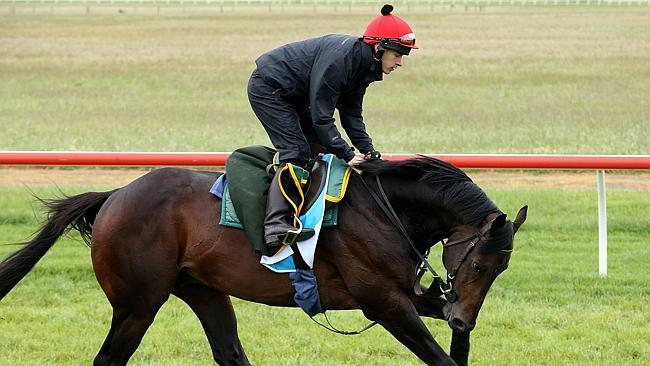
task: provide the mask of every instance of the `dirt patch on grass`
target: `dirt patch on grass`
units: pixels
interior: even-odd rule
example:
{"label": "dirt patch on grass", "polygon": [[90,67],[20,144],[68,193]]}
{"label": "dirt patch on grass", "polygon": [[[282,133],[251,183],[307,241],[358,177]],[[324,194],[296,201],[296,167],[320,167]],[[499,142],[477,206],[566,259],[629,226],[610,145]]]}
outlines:
{"label": "dirt patch on grass", "polygon": [[[556,171],[519,171],[515,172],[505,171],[478,171],[468,173],[478,185],[488,188],[520,188],[555,189],[559,188],[564,189],[588,189],[597,187],[597,177],[595,171],[582,171],[578,172]],[[650,172],[639,172],[629,171],[623,172],[619,171],[605,172],[605,181],[608,190],[614,189],[627,190],[650,190]]]}
{"label": "dirt patch on grass", "polygon": [[[75,169],[69,168],[0,168],[0,186],[76,185],[105,185],[118,187],[125,185],[152,170],[153,169],[130,169],[84,168]],[[592,171],[571,172],[563,171],[492,171],[472,170],[467,173],[479,185],[486,188],[519,188],[523,189],[532,188],[551,189],[555,188],[570,189],[588,189],[596,187],[596,173]],[[606,172],[607,189],[640,190],[650,190],[650,172]]]}

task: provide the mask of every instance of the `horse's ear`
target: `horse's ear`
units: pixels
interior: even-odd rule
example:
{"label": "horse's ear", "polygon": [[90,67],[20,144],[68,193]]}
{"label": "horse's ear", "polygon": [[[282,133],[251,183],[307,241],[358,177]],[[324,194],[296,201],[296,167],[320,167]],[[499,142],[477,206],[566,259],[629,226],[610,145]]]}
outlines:
{"label": "horse's ear", "polygon": [[506,214],[501,214],[494,219],[490,227],[490,230],[493,231],[497,230],[504,226],[504,225],[506,221]]}
{"label": "horse's ear", "polygon": [[526,205],[521,208],[518,213],[513,223],[513,228],[515,233],[516,233],[518,229],[525,221],[527,216],[527,212],[528,206]]}

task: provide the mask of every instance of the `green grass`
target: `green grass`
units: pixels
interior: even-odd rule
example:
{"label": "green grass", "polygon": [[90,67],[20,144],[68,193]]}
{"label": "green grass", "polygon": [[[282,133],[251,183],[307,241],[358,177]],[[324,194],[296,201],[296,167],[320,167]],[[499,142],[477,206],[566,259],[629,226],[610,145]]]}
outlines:
{"label": "green grass", "polygon": [[[645,191],[610,190],[608,194],[609,224],[609,276],[601,279],[597,274],[597,230],[596,193],[591,190],[514,190],[492,189],[487,192],[499,206],[513,216],[523,203],[530,204],[528,220],[519,232],[510,268],[494,285],[482,309],[472,341],[471,364],[479,365],[643,365],[650,356],[647,341],[650,336],[650,292],[647,265],[650,254],[646,241],[650,227],[645,217],[650,209],[650,199]],[[3,351],[0,364],[13,365],[54,364],[89,365],[100,346],[109,327],[111,308],[94,279],[87,247],[79,240],[66,238],[57,244],[34,269],[0,304],[0,347]],[[276,308],[235,300],[241,339],[252,363],[263,365],[416,365],[420,362],[379,326],[360,336],[346,337],[332,334],[315,325],[298,309]],[[198,321],[187,306],[173,297],[162,309],[133,358],[134,365],[198,365],[211,363],[209,347]],[[36,204],[24,188],[2,187],[0,191],[0,243],[21,242],[36,229],[40,215]],[[348,311],[329,314],[335,325],[345,329],[357,329],[367,323],[360,313]],[[426,320],[428,327],[443,347],[448,348],[450,331],[445,322]],[[66,187],[62,190],[71,193],[108,187]],[[36,194],[50,196],[56,193],[55,189],[37,188]],[[4,257],[17,247],[1,245],[0,256]],[[434,267],[441,269],[438,249],[432,257]]]}
{"label": "green grass", "polygon": [[[258,55],[281,44],[327,33],[360,34],[373,14],[361,11],[316,13],[289,8],[281,12],[209,12],[195,14],[0,14],[0,85],[0,150],[229,151],[244,145],[270,143],[247,103],[246,83]],[[450,153],[584,153],[647,154],[650,148],[650,9],[540,9],[516,11],[498,8],[485,13],[401,11],[417,32],[420,49],[406,59],[404,68],[369,87],[364,108],[368,130],[380,151]]]}

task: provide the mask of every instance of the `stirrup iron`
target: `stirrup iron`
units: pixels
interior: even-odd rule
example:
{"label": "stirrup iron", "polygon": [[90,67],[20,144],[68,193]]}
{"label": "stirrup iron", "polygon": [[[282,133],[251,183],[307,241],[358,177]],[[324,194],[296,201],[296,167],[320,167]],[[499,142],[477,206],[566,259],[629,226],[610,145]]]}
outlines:
{"label": "stirrup iron", "polygon": [[289,230],[283,235],[281,237],[281,241],[282,245],[289,245],[289,246],[293,245],[296,241],[298,237],[302,232],[303,228],[303,224],[295,214],[293,214],[293,215],[295,219],[298,223],[299,227]]}
{"label": "stirrup iron", "polygon": [[282,245],[289,245],[289,246],[294,244],[298,241],[303,241],[309,239],[315,235],[315,231],[310,228],[304,228],[302,223],[294,213],[294,216],[298,222],[299,227],[288,230],[287,232],[279,237]]}

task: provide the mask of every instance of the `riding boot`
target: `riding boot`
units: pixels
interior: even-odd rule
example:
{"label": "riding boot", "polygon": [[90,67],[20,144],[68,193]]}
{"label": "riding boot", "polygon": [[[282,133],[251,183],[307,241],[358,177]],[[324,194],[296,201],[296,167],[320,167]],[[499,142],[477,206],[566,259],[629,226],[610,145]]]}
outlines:
{"label": "riding boot", "polygon": [[295,242],[305,240],[314,235],[314,230],[310,228],[304,228],[298,219],[304,200],[304,187],[310,174],[305,170],[296,165],[289,163],[282,163],[276,170],[269,189],[267,203],[264,228],[264,239],[267,246],[274,247],[282,245],[291,245]]}

